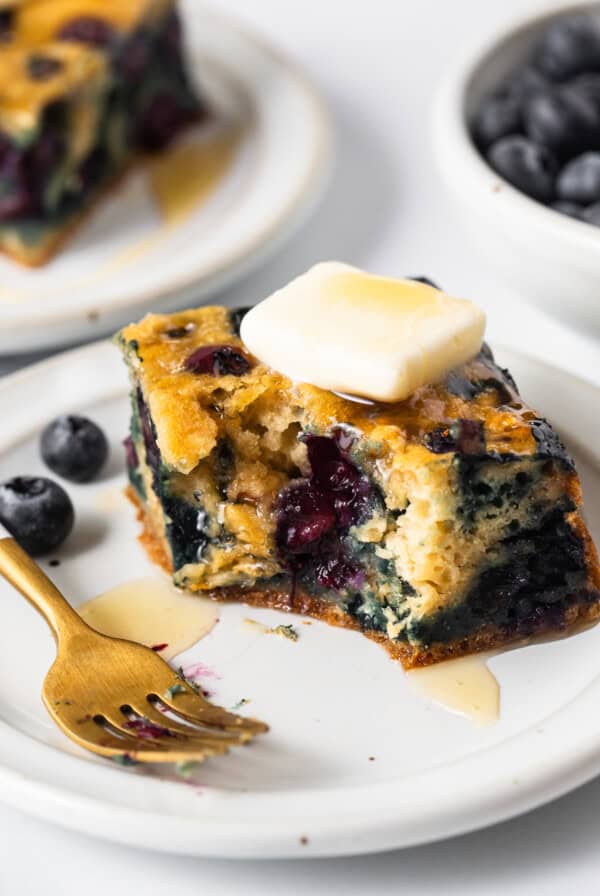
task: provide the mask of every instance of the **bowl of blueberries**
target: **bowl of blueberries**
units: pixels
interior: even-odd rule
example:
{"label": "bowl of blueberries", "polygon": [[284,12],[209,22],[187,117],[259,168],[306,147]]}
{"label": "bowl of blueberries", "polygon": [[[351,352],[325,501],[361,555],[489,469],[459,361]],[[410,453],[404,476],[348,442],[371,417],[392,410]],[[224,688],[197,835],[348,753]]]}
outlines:
{"label": "bowl of blueberries", "polygon": [[600,3],[564,6],[518,23],[503,34],[466,52],[445,78],[436,103],[434,121],[434,148],[444,182],[461,207],[469,229],[504,284],[561,319],[600,336]]}

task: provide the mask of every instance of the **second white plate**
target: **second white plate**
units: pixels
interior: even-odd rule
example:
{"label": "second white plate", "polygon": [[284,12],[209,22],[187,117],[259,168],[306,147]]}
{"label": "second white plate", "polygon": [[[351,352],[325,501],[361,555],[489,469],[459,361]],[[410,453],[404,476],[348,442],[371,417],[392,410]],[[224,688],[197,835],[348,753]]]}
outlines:
{"label": "second white plate", "polygon": [[[0,355],[31,351],[98,337],[150,310],[171,308],[202,300],[211,292],[230,283],[280,245],[315,204],[325,184],[331,156],[332,135],[327,112],[315,91],[295,66],[259,40],[194,0],[182,2],[192,70],[220,119],[236,129],[239,138],[230,153],[230,164],[187,216],[173,226],[165,226],[152,195],[144,169],[133,173],[109,196],[101,202],[65,249],[46,268],[26,270],[0,257]],[[210,143],[218,126],[197,129],[184,140]]]}

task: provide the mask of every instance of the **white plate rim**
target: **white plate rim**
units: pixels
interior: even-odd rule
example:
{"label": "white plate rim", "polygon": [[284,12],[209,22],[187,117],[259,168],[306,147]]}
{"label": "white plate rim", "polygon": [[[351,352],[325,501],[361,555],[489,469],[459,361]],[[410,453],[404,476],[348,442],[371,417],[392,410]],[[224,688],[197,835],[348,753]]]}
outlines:
{"label": "white plate rim", "polygon": [[[232,249],[161,289],[140,293],[135,300],[118,298],[118,289],[110,300],[74,308],[38,313],[33,320],[25,314],[2,322],[2,337],[0,341],[0,354],[17,354],[41,348],[60,347],[84,338],[91,339],[119,325],[110,319],[128,310],[134,316],[147,306],[168,310],[192,296],[197,303],[203,300],[211,293],[222,290],[265,261],[280,249],[315,209],[327,186],[333,167],[335,148],[334,128],[328,104],[301,65],[297,63],[248,26],[217,10],[213,5],[203,3],[198,12],[214,26],[231,33],[277,65],[304,100],[312,134],[311,154],[305,158],[304,172],[283,202],[242,242]],[[20,343],[18,333],[36,328],[40,335]],[[48,326],[57,334],[49,338],[41,333]],[[60,330],[61,323],[67,328],[78,327],[75,334],[69,328],[62,336]],[[102,320],[99,331],[91,326]]]}
{"label": "white plate rim", "polygon": [[[406,777],[358,787],[341,787],[330,791],[308,790],[253,794],[256,811],[250,822],[245,812],[239,818],[228,812],[227,800],[215,814],[210,807],[203,818],[136,810],[68,791],[10,767],[2,755],[4,746],[31,744],[31,738],[0,721],[0,800],[21,810],[72,829],[132,845],[170,852],[209,857],[248,858],[290,858],[360,854],[420,844],[463,833],[511,818],[564,794],[594,777],[600,770],[600,714],[596,713],[600,691],[600,673],[575,699],[540,723],[544,731],[529,729],[480,752]],[[96,370],[117,371],[114,346],[104,340],[80,349],[66,352],[0,380],[0,403],[13,403],[33,387],[82,364]],[[569,382],[583,397],[598,400],[599,387],[567,371],[510,349],[499,349],[503,361],[520,360]],[[105,382],[95,387],[90,402],[111,397],[123,390],[123,379],[109,374]],[[5,441],[7,446],[38,428],[36,420],[29,429],[21,422]],[[510,769],[495,760],[508,749],[511,756]],[[81,376],[81,397],[86,400],[89,379]],[[293,812],[282,805],[282,797],[292,795]],[[120,771],[102,767],[89,774],[116,774]],[[48,747],[35,742],[35,749],[47,751]],[[600,421],[596,422],[594,433],[600,435]],[[64,761],[83,761],[69,755]]]}

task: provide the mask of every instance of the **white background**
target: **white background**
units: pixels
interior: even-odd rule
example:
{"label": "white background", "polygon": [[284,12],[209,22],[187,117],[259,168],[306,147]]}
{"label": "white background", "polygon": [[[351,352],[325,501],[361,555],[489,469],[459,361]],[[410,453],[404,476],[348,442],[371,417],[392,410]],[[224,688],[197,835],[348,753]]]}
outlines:
{"label": "white background", "polygon": [[[220,8],[238,16],[305,65],[331,104],[338,132],[338,158],[330,190],[317,214],[275,260],[222,298],[230,304],[250,304],[317,260],[335,257],[388,275],[427,274],[449,291],[475,298],[489,313],[489,341],[510,344],[600,383],[600,344],[553,322],[495,284],[462,232],[454,210],[443,195],[432,159],[429,136],[431,100],[445,66],[465,44],[516,16],[551,5],[528,0],[229,0],[220,0]],[[394,853],[352,859],[261,863],[212,862],[150,854],[96,841],[55,828],[0,807],[0,896],[70,896],[187,894],[393,894],[563,894],[568,891],[600,893],[600,784],[599,780],[541,810],[489,830],[436,845]],[[9,371],[24,362],[0,360],[0,371]]]}

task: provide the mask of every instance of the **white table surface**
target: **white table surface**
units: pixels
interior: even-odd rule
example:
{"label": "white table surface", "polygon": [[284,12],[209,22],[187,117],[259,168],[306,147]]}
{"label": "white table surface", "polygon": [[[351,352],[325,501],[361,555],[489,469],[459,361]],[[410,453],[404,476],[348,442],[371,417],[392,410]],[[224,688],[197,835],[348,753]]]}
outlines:
{"label": "white table surface", "polygon": [[[331,103],[338,129],[339,153],[331,188],[318,213],[275,260],[220,298],[231,304],[247,304],[258,299],[319,259],[337,258],[389,275],[427,274],[451,291],[475,298],[489,313],[489,341],[515,346],[600,383],[600,344],[566,329],[495,285],[462,231],[439,185],[429,145],[430,101],[445,64],[464,42],[514,16],[551,4],[530,0],[259,0],[220,0],[220,7],[243,19],[307,67]],[[444,843],[399,852],[352,859],[254,863],[196,860],[146,853],[79,836],[0,807],[0,896],[70,896],[186,894],[373,894],[555,894],[600,892],[600,779],[565,798],[515,821]],[[23,365],[24,359],[0,359],[0,374]]]}

